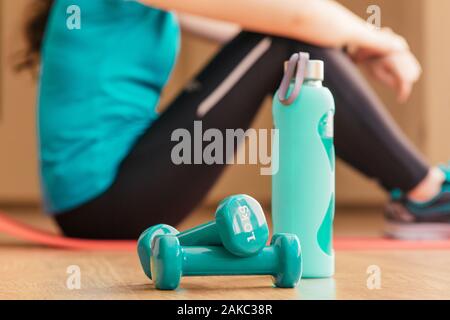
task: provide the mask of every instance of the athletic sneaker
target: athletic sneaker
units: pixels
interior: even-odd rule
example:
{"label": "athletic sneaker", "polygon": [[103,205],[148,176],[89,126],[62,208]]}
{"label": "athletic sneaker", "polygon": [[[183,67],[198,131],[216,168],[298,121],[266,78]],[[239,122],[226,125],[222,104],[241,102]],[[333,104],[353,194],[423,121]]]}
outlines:
{"label": "athletic sneaker", "polygon": [[389,237],[406,240],[435,240],[450,239],[450,167],[440,167],[446,176],[446,181],[443,183],[441,191],[436,197],[429,201],[421,203],[408,200],[405,194],[397,190],[391,193],[391,202],[386,206],[385,219],[385,234]]}

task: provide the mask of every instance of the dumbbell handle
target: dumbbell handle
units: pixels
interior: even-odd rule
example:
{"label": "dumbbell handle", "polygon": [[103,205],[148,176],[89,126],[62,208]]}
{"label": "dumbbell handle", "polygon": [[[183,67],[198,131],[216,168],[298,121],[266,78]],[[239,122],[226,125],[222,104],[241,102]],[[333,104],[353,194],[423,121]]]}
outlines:
{"label": "dumbbell handle", "polygon": [[241,258],[237,258],[222,247],[207,246],[205,247],[183,247],[183,276],[225,275],[273,275],[277,273],[279,264],[275,250],[272,246],[263,248],[261,252],[254,256]]}
{"label": "dumbbell handle", "polygon": [[223,245],[218,231],[216,221],[211,221],[188,230],[181,232],[177,236],[182,246],[218,246]]}

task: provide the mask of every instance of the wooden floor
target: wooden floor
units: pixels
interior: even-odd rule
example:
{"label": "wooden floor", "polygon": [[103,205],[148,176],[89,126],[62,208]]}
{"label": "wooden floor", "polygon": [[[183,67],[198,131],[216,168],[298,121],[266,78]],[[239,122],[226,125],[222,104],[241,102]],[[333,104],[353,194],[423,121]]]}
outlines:
{"label": "wooden floor", "polygon": [[[0,235],[0,299],[397,299],[450,299],[450,251],[337,252],[336,276],[332,279],[314,280],[303,280],[297,289],[277,289],[272,287],[270,277],[196,277],[182,279],[180,290],[168,292],[155,290],[140,269],[138,259],[135,253],[101,252],[80,252],[56,250],[31,246]],[[375,235],[380,233],[382,220],[380,213],[366,210],[338,210],[335,223],[336,235]],[[50,220],[27,211],[16,214],[20,219],[50,230],[56,230]],[[81,289],[69,290],[66,285],[68,275],[67,268],[72,265],[79,266],[81,273]],[[367,268],[372,265],[377,265],[381,271],[381,288],[372,290],[367,288]],[[208,218],[206,211],[200,211],[180,226],[181,230]]]}

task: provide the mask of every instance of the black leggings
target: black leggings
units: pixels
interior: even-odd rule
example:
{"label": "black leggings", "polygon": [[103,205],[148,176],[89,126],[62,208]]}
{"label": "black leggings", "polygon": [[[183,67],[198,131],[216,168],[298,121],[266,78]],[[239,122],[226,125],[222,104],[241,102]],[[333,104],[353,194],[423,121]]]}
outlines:
{"label": "black leggings", "polygon": [[[171,150],[178,142],[170,141],[173,130],[184,128],[192,132],[195,120],[202,120],[203,129],[216,128],[223,132],[227,129],[249,128],[265,97],[275,91],[281,79],[283,62],[293,53],[301,51],[309,52],[312,59],[324,60],[326,68],[325,84],[333,93],[336,101],[335,138],[336,154],[342,159],[369,177],[377,179],[386,190],[397,188],[407,191],[416,186],[427,174],[429,167],[400,131],[386,111],[383,105],[346,55],[338,50],[321,48],[292,40],[247,32],[242,32],[222,49],[137,141],[129,154],[121,164],[115,182],[108,190],[96,198],[72,210],[56,215],[56,220],[65,234],[72,237],[122,239],[137,238],[146,227],[159,223],[176,225],[199,204],[227,166],[222,164],[174,165],[171,159]],[[200,117],[198,110],[200,106],[207,113]]]}

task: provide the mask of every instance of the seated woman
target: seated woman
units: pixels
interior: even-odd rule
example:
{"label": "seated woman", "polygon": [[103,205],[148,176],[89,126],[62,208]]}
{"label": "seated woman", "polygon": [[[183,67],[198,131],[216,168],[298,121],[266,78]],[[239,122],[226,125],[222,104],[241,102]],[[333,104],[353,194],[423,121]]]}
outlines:
{"label": "seated woman", "polygon": [[[171,160],[171,132],[182,127],[192,132],[194,121],[201,120],[204,128],[231,129],[247,129],[257,113],[264,98],[275,90],[282,76],[282,64],[293,52],[305,51],[310,53],[312,58],[323,60],[326,66],[326,85],[334,94],[336,102],[335,137],[337,155],[362,173],[377,180],[392,197],[387,214],[389,233],[394,236],[418,237],[427,232],[434,237],[450,237],[450,169],[430,166],[401,132],[386,111],[384,106],[357,70],[355,63],[366,65],[376,78],[396,91],[401,101],[406,101],[422,71],[404,38],[387,29],[377,30],[335,2],[322,0],[144,0],[140,1],[110,0],[77,0],[81,16],[80,28],[67,28],[69,0],[42,0],[36,3],[37,14],[30,18],[26,28],[29,47],[22,66],[33,67],[41,62],[39,82],[38,121],[41,172],[46,208],[67,236],[111,239],[136,238],[147,226],[162,222],[176,225],[200,203],[225,169],[225,165],[176,165]],[[223,47],[161,115],[155,111],[178,54],[180,35],[179,21],[175,13],[182,17],[186,14],[236,24],[243,30],[226,43]],[[204,115],[197,112],[200,104],[211,96],[215,97],[213,106]],[[197,24],[190,24],[190,30],[221,30],[201,27]]]}

